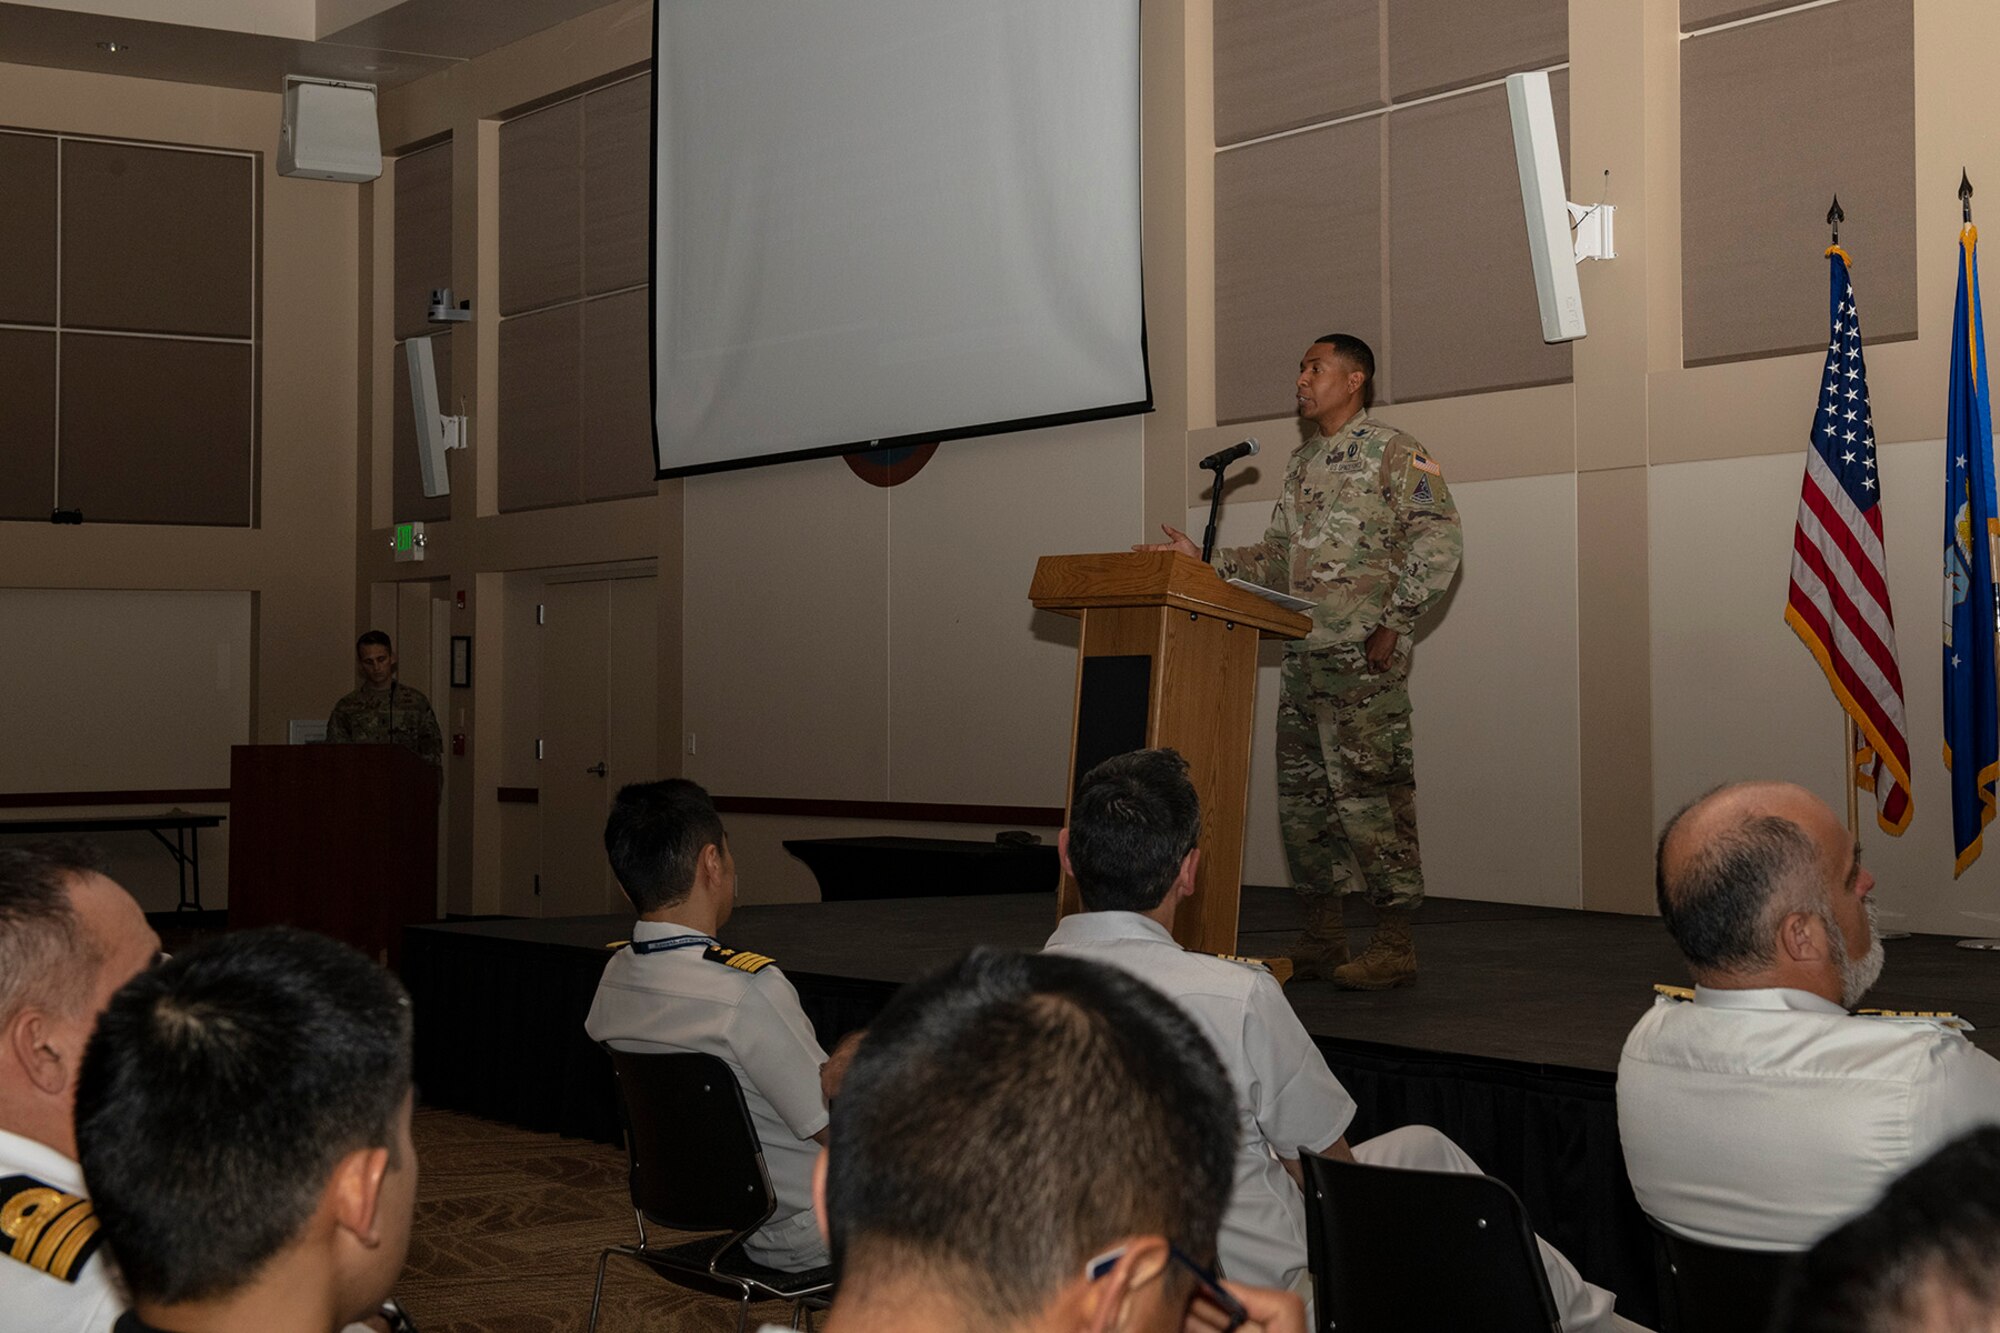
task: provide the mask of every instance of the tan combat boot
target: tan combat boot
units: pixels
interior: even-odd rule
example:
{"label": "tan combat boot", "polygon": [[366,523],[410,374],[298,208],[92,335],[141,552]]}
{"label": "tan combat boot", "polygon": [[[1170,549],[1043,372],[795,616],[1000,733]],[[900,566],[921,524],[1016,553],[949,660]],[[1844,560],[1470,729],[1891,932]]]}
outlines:
{"label": "tan combat boot", "polygon": [[1306,919],[1306,928],[1293,942],[1287,952],[1293,964],[1292,980],[1332,980],[1337,969],[1349,962],[1341,894],[1336,892],[1299,897]]}
{"label": "tan combat boot", "polygon": [[1384,990],[1406,985],[1414,981],[1417,973],[1416,957],[1411,931],[1412,910],[1404,908],[1378,908],[1378,925],[1366,949],[1354,961],[1333,970],[1333,981],[1342,989],[1369,991]]}

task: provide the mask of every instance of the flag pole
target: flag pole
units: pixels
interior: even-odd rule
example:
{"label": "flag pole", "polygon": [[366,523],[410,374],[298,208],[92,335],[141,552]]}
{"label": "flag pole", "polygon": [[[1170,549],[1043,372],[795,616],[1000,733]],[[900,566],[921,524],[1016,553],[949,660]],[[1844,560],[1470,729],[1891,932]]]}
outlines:
{"label": "flag pole", "polygon": [[[1849,832],[1858,844],[1860,836],[1858,789],[1856,778],[1855,757],[1858,751],[1857,729],[1852,714],[1843,708],[1844,735],[1842,769],[1846,798],[1846,824]],[[1837,248],[1839,244],[1839,226],[1845,216],[1835,193],[1826,220],[1831,230],[1831,245]]]}

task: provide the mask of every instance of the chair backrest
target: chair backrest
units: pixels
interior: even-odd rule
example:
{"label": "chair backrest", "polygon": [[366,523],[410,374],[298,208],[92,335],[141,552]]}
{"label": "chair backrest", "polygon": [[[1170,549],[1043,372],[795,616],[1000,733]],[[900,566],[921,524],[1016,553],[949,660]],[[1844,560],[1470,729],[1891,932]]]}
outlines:
{"label": "chair backrest", "polygon": [[1752,1251],[1718,1246],[1682,1237],[1650,1217],[1655,1232],[1654,1265],[1661,1306],[1661,1333],[1765,1333],[1772,1322],[1779,1296],[1799,1256],[1792,1252]]}
{"label": "chair backrest", "polygon": [[646,1219],[673,1229],[695,1231],[748,1231],[762,1224],[775,1212],[776,1201],[757,1136],[740,1088],[730,1067],[717,1056],[699,1053],[641,1053],[608,1049],[614,1066],[627,1141],[632,1204]]}
{"label": "chair backrest", "polygon": [[1482,1175],[1433,1172],[1352,1164],[1303,1153],[1310,1270],[1315,1282],[1316,1328],[1325,1331],[1424,1333],[1477,1329],[1484,1333],[1548,1333],[1559,1328],[1559,1318],[1531,1227],[1518,1198],[1503,1182]]}

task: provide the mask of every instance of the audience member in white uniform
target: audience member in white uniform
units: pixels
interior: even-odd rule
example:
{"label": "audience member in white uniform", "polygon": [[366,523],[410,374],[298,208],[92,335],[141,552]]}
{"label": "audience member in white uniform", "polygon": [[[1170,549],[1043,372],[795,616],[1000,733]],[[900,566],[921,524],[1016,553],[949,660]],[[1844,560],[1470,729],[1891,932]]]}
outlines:
{"label": "audience member in white uniform", "polygon": [[330,1333],[380,1307],[404,1263],[411,1231],[418,1167],[412,1138],[411,1007],[394,976],[352,947],[306,931],[280,927],[230,933],[141,973],[112,996],[89,1041],[74,1104],[79,1161],[132,1302],[116,1333]]}
{"label": "audience member in white uniform", "polygon": [[1296,1296],[1217,1282],[1212,1275],[1218,1224],[1230,1183],[1233,1094],[1208,1042],[1165,997],[1117,970],[1074,959],[981,951],[900,991],[862,1042],[833,1113],[831,1143],[815,1182],[840,1275],[826,1333],[920,1333],[976,1329],[991,1333],[1163,1333],[1241,1327],[1249,1333],[1305,1333],[1305,1314]]}
{"label": "audience member in white uniform", "polygon": [[[1201,810],[1183,759],[1173,750],[1144,750],[1106,760],[1085,776],[1072,801],[1070,826],[1058,837],[1062,864],[1078,885],[1084,910],[1063,919],[1045,947],[1048,953],[1086,957],[1122,968],[1159,988],[1186,1011],[1219,1052],[1236,1093],[1234,1190],[1222,1226],[1220,1251],[1224,1274],[1258,1286],[1307,1289],[1307,1246],[1298,1149],[1373,1165],[1477,1173],[1480,1167],[1454,1142],[1430,1126],[1407,1126],[1350,1147],[1344,1134],[1356,1110],[1271,975],[1260,965],[1185,951],[1170,934],[1176,909],[1195,890]],[[1544,1242],[1540,1248],[1565,1331],[1635,1327],[1613,1314],[1614,1294],[1584,1281],[1564,1257]]]}
{"label": "audience member in white uniform", "polygon": [[85,1047],[101,1011],[119,987],[154,961],[160,944],[136,901],[79,848],[0,849],[0,1212],[10,1220],[0,1247],[0,1305],[7,1327],[46,1333],[99,1333],[110,1328],[125,1306],[77,1162],[72,1110]]}
{"label": "audience member in white uniform", "polygon": [[1658,847],[1656,887],[1660,911],[1696,982],[1691,1002],[1663,996],[1629,1033],[1618,1068],[1618,1117],[1628,1173],[1640,1206],[1654,1218],[1692,1239],[1744,1249],[1800,1250],[1871,1204],[1896,1176],[1973,1126],[2000,1121],[2000,1063],[1975,1048],[1949,1021],[1850,1015],[1880,973],[1884,953],[1873,926],[1873,876],[1861,865],[1858,843],[1824,803],[1795,785],[1759,783],[1723,787],[1697,800],[1667,824]]}
{"label": "audience member in white uniform", "polygon": [[1876,1205],[1822,1238],[1800,1262],[1786,1302],[1772,1326],[1781,1333],[2000,1333],[2000,1129],[1986,1126],[1946,1146],[1892,1184]]}
{"label": "audience member in white uniform", "polygon": [[720,947],[717,937],[736,904],[736,871],[724,828],[707,793],[691,781],[674,779],[627,786],[618,793],[604,834],[613,873],[639,915],[631,942],[608,960],[585,1024],[590,1037],[620,1050],[704,1052],[727,1061],[739,1081],[762,1147],[778,1205],[771,1219],[743,1246],[750,1259],[792,1273],[823,1266],[829,1258],[811,1203],[811,1174],[828,1123],[827,1090],[837,1082],[839,1064],[830,1065],[790,983],[769,957]]}

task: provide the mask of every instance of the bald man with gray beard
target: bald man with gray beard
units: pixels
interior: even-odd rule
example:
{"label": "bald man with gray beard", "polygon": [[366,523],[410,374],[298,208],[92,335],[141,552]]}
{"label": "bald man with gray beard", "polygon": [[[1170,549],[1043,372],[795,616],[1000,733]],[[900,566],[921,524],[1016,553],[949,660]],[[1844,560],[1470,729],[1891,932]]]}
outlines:
{"label": "bald man with gray beard", "polygon": [[1871,1205],[1896,1176],[1975,1125],[2000,1122],[2000,1063],[1973,1047],[1956,1021],[1851,1014],[1882,971],[1883,956],[1870,895],[1875,885],[1854,838],[1825,804],[1799,786],[1775,783],[1740,783],[1709,792],[1668,821],[1656,853],[1656,891],[1661,915],[1695,982],[1691,998],[1665,990],[1628,1036],[1618,1068],[1618,1117],[1629,1177],[1640,1206],[1657,1221],[1694,1240],[1742,1249],[1797,1251]]}

